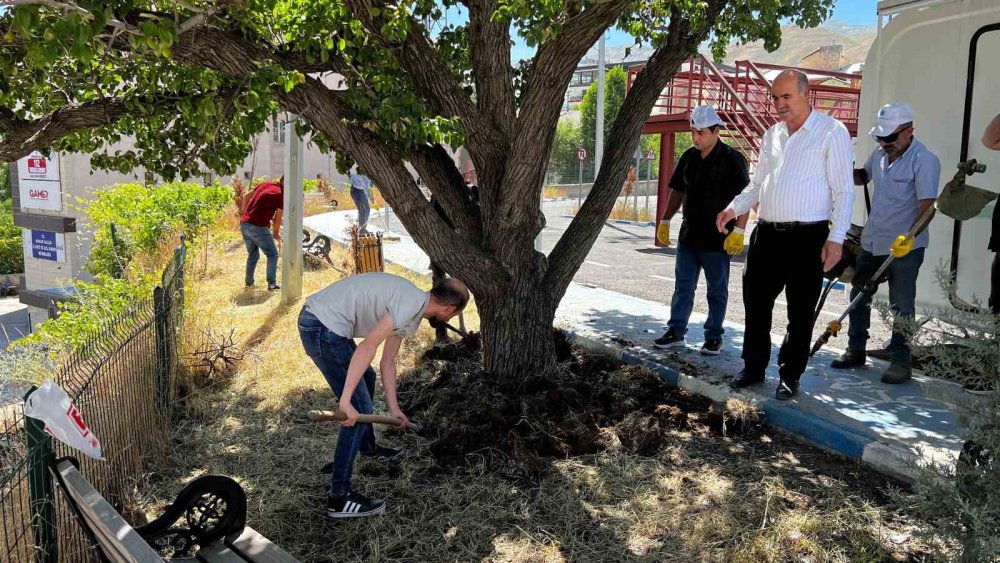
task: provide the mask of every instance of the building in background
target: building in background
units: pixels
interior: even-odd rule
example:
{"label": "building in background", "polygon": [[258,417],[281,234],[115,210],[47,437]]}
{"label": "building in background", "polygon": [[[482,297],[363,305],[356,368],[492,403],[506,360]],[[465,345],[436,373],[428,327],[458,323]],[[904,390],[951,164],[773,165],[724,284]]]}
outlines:
{"label": "building in background", "polygon": [[[53,154],[48,157],[36,152],[12,165],[10,169],[14,224],[22,228],[25,270],[20,283],[20,301],[28,306],[30,326],[48,318],[58,302],[74,298],[73,281],[91,281],[92,277],[86,268],[94,238],[84,221],[83,206],[100,190],[118,183],[141,182],[146,175],[142,168],[128,174],[91,169],[91,155],[81,153]],[[251,178],[271,178],[283,175],[285,159],[285,119],[282,113],[272,121],[270,127],[253,140],[254,149],[233,174],[249,182]],[[336,187],[347,186],[348,177],[336,173],[334,155],[322,153],[306,139],[303,177],[307,179],[322,178],[330,180]],[[229,178],[206,173],[204,177],[193,179],[208,182],[218,180],[228,184]],[[127,150],[132,147],[125,139],[108,150]]]}

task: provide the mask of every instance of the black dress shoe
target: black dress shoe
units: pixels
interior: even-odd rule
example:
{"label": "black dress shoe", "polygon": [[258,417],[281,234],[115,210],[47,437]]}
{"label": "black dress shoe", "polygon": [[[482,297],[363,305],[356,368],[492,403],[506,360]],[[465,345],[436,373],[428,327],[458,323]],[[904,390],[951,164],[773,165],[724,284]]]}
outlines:
{"label": "black dress shoe", "polygon": [[776,399],[784,401],[791,399],[797,395],[799,388],[799,382],[795,381],[795,382],[781,380],[775,394]]}
{"label": "black dress shoe", "polygon": [[730,388],[735,389],[742,389],[765,381],[765,372],[749,371],[745,369],[740,371],[734,379],[729,384]]}

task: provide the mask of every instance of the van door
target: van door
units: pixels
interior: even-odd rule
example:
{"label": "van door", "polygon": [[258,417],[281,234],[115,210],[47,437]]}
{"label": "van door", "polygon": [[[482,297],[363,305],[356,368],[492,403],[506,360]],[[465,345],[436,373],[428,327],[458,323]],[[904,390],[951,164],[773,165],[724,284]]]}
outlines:
{"label": "van door", "polygon": [[[994,192],[1000,192],[1000,151],[989,150],[983,146],[981,139],[987,125],[1000,111],[1000,66],[995,55],[1000,52],[1000,24],[992,24],[980,28],[971,38],[962,140],[961,160],[975,159],[987,165],[987,172],[968,177],[968,184]],[[985,207],[980,215],[964,222],[956,224],[952,250],[952,268],[957,267],[957,296],[970,304],[975,299],[985,306],[990,290],[990,272],[993,256],[987,249],[992,227],[992,215],[996,201]],[[949,179],[956,171],[943,162],[942,176]]]}

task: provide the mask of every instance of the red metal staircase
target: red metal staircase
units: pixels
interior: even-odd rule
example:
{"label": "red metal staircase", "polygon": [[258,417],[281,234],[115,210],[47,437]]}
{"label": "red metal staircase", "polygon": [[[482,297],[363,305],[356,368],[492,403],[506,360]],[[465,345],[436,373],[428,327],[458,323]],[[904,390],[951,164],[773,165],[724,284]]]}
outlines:
{"label": "red metal staircase", "polygon": [[[734,71],[724,71],[704,56],[700,55],[685,62],[661,94],[644,128],[644,133],[674,133],[688,130],[691,109],[699,105],[713,105],[728,125],[723,134],[728,143],[744,151],[752,166],[756,164],[763,133],[779,119],[770,98],[770,74],[793,67],[759,64],[748,61],[736,61]],[[860,94],[860,75],[800,68],[810,79],[810,102],[813,108],[833,116],[845,124],[854,137],[857,133],[857,117]],[[629,71],[627,85],[628,90],[642,67],[631,67]]]}

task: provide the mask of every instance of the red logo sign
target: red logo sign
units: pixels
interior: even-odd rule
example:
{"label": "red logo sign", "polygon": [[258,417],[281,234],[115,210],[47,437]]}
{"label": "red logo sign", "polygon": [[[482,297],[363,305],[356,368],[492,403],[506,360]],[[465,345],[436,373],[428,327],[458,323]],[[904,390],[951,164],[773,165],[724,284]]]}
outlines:
{"label": "red logo sign", "polygon": [[27,165],[29,174],[36,174],[45,175],[47,172],[47,164],[46,159],[42,158],[28,158]]}
{"label": "red logo sign", "polygon": [[90,433],[89,429],[83,420],[82,416],[74,404],[71,403],[69,408],[66,413],[80,432],[82,436],[86,438]]}
{"label": "red logo sign", "polygon": [[33,199],[43,199],[47,200],[49,197],[48,190],[39,190],[33,189],[29,191],[29,196]]}

